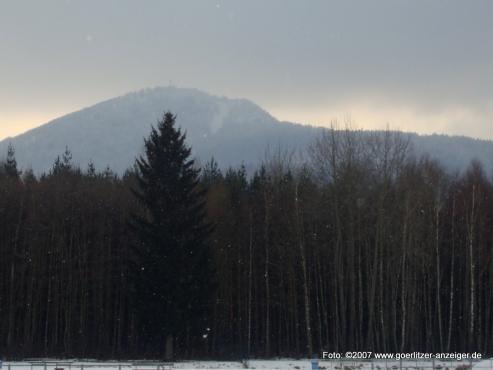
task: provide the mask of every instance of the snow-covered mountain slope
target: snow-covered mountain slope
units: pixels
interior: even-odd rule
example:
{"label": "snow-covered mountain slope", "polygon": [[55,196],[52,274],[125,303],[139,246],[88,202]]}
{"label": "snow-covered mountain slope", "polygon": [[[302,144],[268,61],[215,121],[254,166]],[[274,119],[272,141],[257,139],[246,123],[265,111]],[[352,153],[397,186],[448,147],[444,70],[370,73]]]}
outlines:
{"label": "snow-covered mountain slope", "polygon": [[[177,124],[186,131],[188,144],[192,146],[194,155],[203,163],[214,157],[221,167],[237,166],[243,163],[248,167],[254,167],[264,158],[268,150],[304,150],[321,130],[310,126],[280,122],[251,101],[214,96],[198,90],[172,87],[161,87],[143,90],[112,99],[64,116],[23,134],[0,142],[0,160],[5,156],[9,142],[14,146],[18,163],[22,169],[32,168],[38,174],[51,168],[56,157],[64,152],[67,146],[71,151],[74,163],[84,168],[91,160],[100,170],[108,166],[120,174],[134,163],[135,157],[141,153],[143,146],[143,139],[148,136],[151,126],[168,110],[177,115]],[[418,154],[426,152],[442,162],[450,169],[464,169],[473,157],[481,160],[489,171],[493,164],[493,142],[462,137],[452,137],[440,135],[422,136],[409,134]]]}
{"label": "snow-covered mountain slope", "polygon": [[120,173],[132,165],[136,156],[140,153],[143,147],[143,139],[148,136],[151,127],[168,110],[177,115],[177,125],[187,132],[187,143],[192,146],[194,155],[204,162],[214,156],[221,166],[255,163],[264,158],[266,147],[280,145],[287,148],[302,147],[313,138],[315,129],[298,125],[281,123],[251,101],[213,96],[197,90],[167,87],[142,90],[112,99],[64,116],[23,134],[0,142],[0,158],[4,157],[9,143],[14,146],[19,165],[23,168],[31,168],[37,173],[48,170],[52,165],[57,156],[62,154],[67,146],[72,153],[74,162],[84,168],[91,160],[99,168],[109,167]]}

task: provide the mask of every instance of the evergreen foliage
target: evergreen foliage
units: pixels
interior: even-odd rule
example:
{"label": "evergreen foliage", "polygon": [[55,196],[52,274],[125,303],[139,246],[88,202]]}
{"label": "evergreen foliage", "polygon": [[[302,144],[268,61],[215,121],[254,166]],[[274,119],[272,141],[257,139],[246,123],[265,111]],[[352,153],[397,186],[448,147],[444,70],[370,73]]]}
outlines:
{"label": "evergreen foliage", "polygon": [[17,167],[17,162],[15,158],[15,151],[12,145],[10,143],[8,147],[7,157],[3,167],[4,167],[4,171],[7,176],[8,177],[12,179],[19,179],[20,173]]}
{"label": "evergreen foliage", "polygon": [[200,171],[194,167],[194,162],[191,158],[191,149],[186,146],[185,135],[180,129],[175,127],[175,117],[169,111],[151,132],[150,137],[145,140],[145,155],[137,160],[137,187],[135,194],[145,210],[144,214],[136,217],[135,224],[141,243],[138,247],[139,263],[138,286],[139,306],[144,334],[151,353],[158,353],[164,349],[164,342],[172,337],[179,351],[206,332],[207,328],[206,318],[212,286],[211,259],[208,242],[211,226],[205,221],[205,193],[199,187]]}

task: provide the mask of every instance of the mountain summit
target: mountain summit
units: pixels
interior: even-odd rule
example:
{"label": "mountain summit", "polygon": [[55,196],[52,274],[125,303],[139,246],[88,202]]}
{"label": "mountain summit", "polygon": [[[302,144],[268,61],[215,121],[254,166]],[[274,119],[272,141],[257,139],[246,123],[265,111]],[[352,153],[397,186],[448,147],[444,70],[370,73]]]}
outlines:
{"label": "mountain summit", "polygon": [[37,173],[49,170],[57,156],[64,152],[66,147],[70,148],[75,163],[84,168],[91,161],[100,169],[107,166],[120,173],[131,166],[143,147],[144,139],[165,111],[170,111],[177,116],[177,125],[186,131],[188,144],[192,146],[194,155],[205,162],[214,156],[221,166],[237,165],[241,163],[256,163],[264,157],[266,148],[269,144],[291,147],[296,143],[303,144],[309,141],[315,129],[298,125],[281,123],[254,103],[244,99],[231,99],[213,96],[195,89],[188,89],[172,87],[146,89],[108,100],[56,119],[46,124],[15,137],[6,139],[0,143],[0,153],[6,152],[9,141],[16,149],[16,157],[21,168],[31,168]]}
{"label": "mountain summit", "polygon": [[[37,128],[15,137],[0,141],[0,159],[5,155],[9,143],[13,144],[20,169],[32,168],[36,174],[49,170],[57,157],[68,147],[72,152],[74,163],[84,168],[92,161],[99,170],[108,166],[119,174],[133,165],[135,157],[141,153],[145,138],[149,135],[151,125],[155,125],[166,110],[177,115],[177,125],[187,132],[188,145],[192,147],[194,156],[204,162],[214,157],[221,167],[244,165],[255,165],[264,158],[268,147],[292,150],[305,149],[321,129],[315,127],[279,121],[257,105],[245,99],[231,99],[211,95],[198,90],[172,87],[159,87],[131,93],[105,101],[59,118]],[[408,134],[418,153],[428,153],[443,163],[450,169],[464,169],[473,157],[481,160],[486,166],[491,166],[493,157],[493,142],[462,137],[451,137],[443,135],[420,136],[415,134]]]}

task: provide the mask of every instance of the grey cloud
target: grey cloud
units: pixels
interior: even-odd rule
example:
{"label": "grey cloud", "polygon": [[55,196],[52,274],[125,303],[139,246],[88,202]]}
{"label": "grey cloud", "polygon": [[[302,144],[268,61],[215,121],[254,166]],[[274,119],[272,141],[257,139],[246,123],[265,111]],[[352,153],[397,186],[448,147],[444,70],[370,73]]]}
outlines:
{"label": "grey cloud", "polygon": [[31,101],[47,105],[64,98],[71,107],[78,101],[82,106],[136,88],[174,83],[237,97],[247,97],[265,106],[316,106],[345,104],[362,99],[372,99],[390,105],[406,105],[427,115],[459,105],[484,115],[472,124],[483,127],[491,110],[486,108],[493,99],[491,88],[493,81],[493,2],[486,0],[467,2],[458,0],[444,1],[378,0],[374,1],[278,0],[203,0],[149,1],[47,0],[6,0],[0,6],[0,105],[21,100],[24,110]]}

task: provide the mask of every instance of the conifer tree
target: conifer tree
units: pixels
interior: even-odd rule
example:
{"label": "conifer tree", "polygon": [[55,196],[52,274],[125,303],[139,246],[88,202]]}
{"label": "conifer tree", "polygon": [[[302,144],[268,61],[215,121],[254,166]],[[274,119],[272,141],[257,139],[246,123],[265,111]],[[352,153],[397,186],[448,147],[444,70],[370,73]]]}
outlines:
{"label": "conifer tree", "polygon": [[135,217],[135,223],[137,234],[141,243],[136,251],[139,257],[137,290],[140,315],[144,338],[149,351],[160,354],[165,347],[167,360],[173,357],[173,345],[179,354],[180,349],[191,345],[190,341],[202,336],[207,328],[206,322],[208,302],[211,293],[211,268],[208,238],[212,228],[205,220],[205,193],[199,189],[200,171],[194,168],[194,161],[190,159],[191,149],[185,145],[185,134],[175,127],[175,116],[168,112],[151,132],[149,138],[145,140],[145,155],[136,160],[138,188],[133,191],[145,209],[144,215]]}
{"label": "conifer tree", "polygon": [[67,145],[63,154],[62,158],[61,159],[59,155],[55,160],[55,161],[51,170],[51,174],[56,175],[62,173],[70,172],[72,168],[72,154]]}
{"label": "conifer tree", "polygon": [[202,183],[205,187],[209,187],[213,184],[218,182],[223,177],[220,169],[216,160],[212,156],[211,160],[206,163],[202,170]]}
{"label": "conifer tree", "polygon": [[15,157],[15,151],[12,145],[10,144],[9,143],[6,162],[4,164],[4,170],[6,175],[10,178],[14,179],[18,179],[20,175],[20,172],[18,171],[17,164]]}

